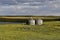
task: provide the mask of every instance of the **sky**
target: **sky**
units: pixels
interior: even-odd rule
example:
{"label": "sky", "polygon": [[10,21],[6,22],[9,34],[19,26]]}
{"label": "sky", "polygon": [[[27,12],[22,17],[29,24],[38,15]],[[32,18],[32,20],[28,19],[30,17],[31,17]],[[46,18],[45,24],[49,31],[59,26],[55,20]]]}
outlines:
{"label": "sky", "polygon": [[60,0],[0,0],[0,15],[30,15],[43,16],[60,16]]}

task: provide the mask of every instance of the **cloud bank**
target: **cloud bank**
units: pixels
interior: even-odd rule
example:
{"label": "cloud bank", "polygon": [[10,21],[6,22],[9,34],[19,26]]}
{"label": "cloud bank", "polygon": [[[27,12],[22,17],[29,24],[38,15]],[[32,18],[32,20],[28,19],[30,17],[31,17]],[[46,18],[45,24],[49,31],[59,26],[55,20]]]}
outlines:
{"label": "cloud bank", "polygon": [[41,15],[46,16],[47,15],[48,16],[49,15],[60,16],[60,0],[0,0],[0,15],[39,15],[43,16]]}

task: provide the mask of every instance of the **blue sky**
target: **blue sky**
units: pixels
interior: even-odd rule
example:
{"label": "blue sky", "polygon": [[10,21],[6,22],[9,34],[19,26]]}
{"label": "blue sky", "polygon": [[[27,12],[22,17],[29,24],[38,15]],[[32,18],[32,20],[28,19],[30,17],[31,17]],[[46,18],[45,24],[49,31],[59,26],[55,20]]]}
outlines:
{"label": "blue sky", "polygon": [[47,16],[51,15],[56,16],[60,16],[60,0],[0,0],[0,15],[36,15]]}

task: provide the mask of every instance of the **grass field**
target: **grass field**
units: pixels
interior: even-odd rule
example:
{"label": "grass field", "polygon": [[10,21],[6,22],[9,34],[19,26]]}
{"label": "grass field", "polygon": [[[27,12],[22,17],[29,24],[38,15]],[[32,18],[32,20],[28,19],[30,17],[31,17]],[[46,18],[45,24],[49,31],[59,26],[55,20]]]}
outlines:
{"label": "grass field", "polygon": [[51,21],[47,22],[44,22],[44,24],[40,26],[36,25],[34,26],[30,25],[18,24],[0,24],[0,40],[60,40],[60,21]]}
{"label": "grass field", "polygon": [[60,16],[4,16],[0,16],[0,20],[2,18],[6,19],[4,18],[11,19],[30,19],[30,17],[32,17],[34,19],[38,18],[45,19],[59,19],[60,17]]}

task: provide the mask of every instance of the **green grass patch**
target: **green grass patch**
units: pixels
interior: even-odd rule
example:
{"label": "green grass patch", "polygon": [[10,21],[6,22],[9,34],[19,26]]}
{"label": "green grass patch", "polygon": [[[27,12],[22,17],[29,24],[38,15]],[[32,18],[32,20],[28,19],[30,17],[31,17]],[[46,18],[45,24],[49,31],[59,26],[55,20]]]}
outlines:
{"label": "green grass patch", "polygon": [[48,22],[44,22],[44,24],[40,26],[36,25],[34,26],[30,25],[18,24],[0,24],[0,40],[60,40],[60,21],[52,21]]}

